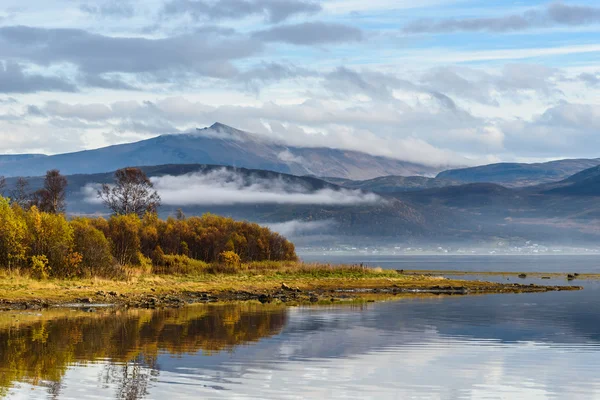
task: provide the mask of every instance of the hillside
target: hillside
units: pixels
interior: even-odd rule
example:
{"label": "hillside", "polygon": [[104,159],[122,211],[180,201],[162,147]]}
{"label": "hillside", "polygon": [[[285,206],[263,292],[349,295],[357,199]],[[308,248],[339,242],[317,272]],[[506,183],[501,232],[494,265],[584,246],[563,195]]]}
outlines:
{"label": "hillside", "polygon": [[547,190],[547,193],[554,194],[558,194],[574,196],[600,196],[600,165],[583,171],[572,176],[556,185],[558,187]]}
{"label": "hillside", "polygon": [[353,179],[368,179],[385,175],[409,175],[432,174],[439,171],[432,167],[381,157],[372,156],[364,153],[326,148],[313,148],[291,147],[272,142],[263,137],[217,123],[208,128],[198,130],[194,133],[165,135],[134,143],[116,145],[98,149],[38,158],[8,160],[1,164],[0,175],[11,176],[40,176],[50,169],[59,169],[65,174],[89,174],[107,172],[132,165],[145,166],[165,164],[205,164],[222,165],[267,170],[298,175],[328,176]]}
{"label": "hillside", "polygon": [[543,163],[526,164],[524,163],[500,163],[468,168],[448,170],[438,174],[436,178],[458,181],[466,183],[486,182],[499,184],[510,187],[522,187],[559,181],[586,169],[600,165],[600,159],[567,159]]}
{"label": "hillside", "polygon": [[[339,185],[313,177],[297,176],[270,171],[207,165],[192,164],[150,166],[142,167],[154,181],[164,201],[160,211],[162,217],[173,215],[179,207],[188,215],[198,215],[208,212],[266,224],[280,230],[302,245],[323,245],[327,243],[351,243],[356,246],[392,243],[415,243],[432,242],[469,243],[540,240],[564,243],[597,242],[600,238],[600,167],[584,171],[557,183],[524,188],[510,188],[490,183],[474,183],[421,190],[381,192],[377,195],[366,190],[350,187],[350,181],[339,180]],[[73,215],[105,213],[103,206],[95,201],[95,193],[90,184],[112,182],[113,172],[87,175],[83,174],[68,176],[68,212]],[[42,177],[30,178],[30,189],[34,190],[42,186]],[[13,186],[17,178],[8,178],[8,186]]]}
{"label": "hillside", "polygon": [[347,188],[358,189],[380,193],[393,193],[415,191],[426,189],[459,185],[462,183],[458,181],[425,177],[423,176],[384,176],[367,180],[357,181],[340,178],[322,178],[326,181]]}
{"label": "hillside", "polygon": [[37,159],[47,157],[46,155],[42,154],[16,154],[14,155],[0,155],[0,167],[4,167],[4,165],[11,163],[23,161],[30,161],[34,159]]}
{"label": "hillside", "polygon": [[[418,210],[398,199],[381,197],[361,191],[347,189],[313,177],[297,176],[269,171],[208,165],[193,164],[189,165],[166,165],[141,167],[150,178],[193,177],[208,184],[201,188],[191,187],[194,200],[184,204],[173,204],[166,193],[162,192],[163,202],[160,212],[163,217],[174,215],[179,207],[188,215],[200,215],[207,212],[268,224],[277,224],[293,222],[308,227],[314,226],[319,229],[311,229],[310,234],[353,236],[371,235],[377,238],[386,237],[423,237],[430,229],[431,221]],[[108,183],[113,181],[113,172],[97,174],[80,174],[67,176],[69,184],[67,193],[68,213],[72,215],[106,213],[102,205],[94,201],[95,196],[89,185],[97,183]],[[41,187],[44,181],[42,177],[29,178],[31,192]],[[231,183],[235,183],[234,199],[226,194]],[[8,191],[14,187],[17,178],[7,178]],[[370,196],[367,201],[362,201],[366,196]],[[436,215],[436,224],[441,219]],[[275,195],[275,201],[268,200]],[[284,199],[291,195],[289,202]],[[252,200],[244,201],[245,196]]]}

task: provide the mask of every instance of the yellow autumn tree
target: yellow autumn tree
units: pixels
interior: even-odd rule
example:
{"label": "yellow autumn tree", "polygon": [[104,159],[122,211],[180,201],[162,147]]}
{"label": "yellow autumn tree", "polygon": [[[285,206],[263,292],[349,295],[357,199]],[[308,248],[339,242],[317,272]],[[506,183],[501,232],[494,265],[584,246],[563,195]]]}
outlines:
{"label": "yellow autumn tree", "polygon": [[29,228],[30,240],[30,256],[46,256],[48,261],[48,265],[52,275],[55,276],[66,277],[78,274],[77,265],[81,260],[81,256],[74,254],[74,230],[63,215],[40,212],[34,205],[27,213],[27,224]]}
{"label": "yellow autumn tree", "polygon": [[86,276],[104,275],[110,268],[114,264],[109,240],[105,237],[104,233],[95,227],[88,218],[77,218],[69,222],[74,231],[74,251],[82,255],[81,272]]}
{"label": "yellow autumn tree", "polygon": [[25,265],[28,247],[27,244],[27,227],[25,222],[20,213],[17,213],[10,205],[8,199],[0,196],[0,268],[4,268],[11,269]]}

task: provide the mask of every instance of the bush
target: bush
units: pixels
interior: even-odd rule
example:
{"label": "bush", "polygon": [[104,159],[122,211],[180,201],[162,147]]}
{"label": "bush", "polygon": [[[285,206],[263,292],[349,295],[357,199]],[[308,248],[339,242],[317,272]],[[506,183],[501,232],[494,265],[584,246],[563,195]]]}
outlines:
{"label": "bush", "polygon": [[81,271],[84,276],[103,276],[105,272],[110,271],[109,276],[112,276],[111,266],[115,263],[111,251],[111,247],[110,243],[103,233],[92,225],[89,219],[78,218],[70,222],[74,232],[74,250],[82,255],[81,264]]}
{"label": "bush", "polygon": [[31,240],[30,243],[30,252],[31,256],[46,256],[53,276],[62,277],[69,277],[77,274],[76,266],[76,259],[72,258],[72,254],[74,245],[74,234],[73,229],[62,214],[53,214],[41,212],[34,206],[26,214],[28,228]]}
{"label": "bush", "polygon": [[26,263],[27,258],[28,242],[27,244],[28,234],[27,227],[22,212],[15,212],[20,210],[10,206],[8,200],[0,196],[0,267],[11,269],[22,266]]}
{"label": "bush", "polygon": [[48,265],[49,263],[48,258],[44,255],[35,256],[31,257],[31,272],[33,277],[41,280],[46,279],[49,277],[51,269]]}
{"label": "bush", "polygon": [[219,256],[219,261],[220,263],[230,267],[234,267],[239,268],[241,265],[241,259],[238,254],[232,251],[224,251],[226,252],[222,252]]}
{"label": "bush", "polygon": [[112,216],[108,222],[108,232],[112,247],[113,254],[117,261],[122,265],[140,265],[141,242],[139,235],[141,225],[141,221],[137,215],[133,214],[127,215]]}
{"label": "bush", "polygon": [[[77,218],[69,222],[64,215],[42,212],[34,206],[26,210],[0,196],[0,267],[11,269],[27,268],[42,278],[49,274],[56,277],[95,276],[113,277],[147,273],[154,269],[158,273],[238,272],[241,268],[242,263],[296,261],[294,245],[278,234],[256,224],[238,221],[209,214],[199,217],[160,220],[156,214],[147,214],[141,220],[136,214],[112,216],[108,221],[102,218]],[[217,264],[209,269],[207,263]]]}
{"label": "bush", "polygon": [[163,265],[154,264],[153,272],[157,274],[168,275],[172,274],[179,275],[191,275],[203,273],[208,271],[210,267],[209,264],[199,260],[195,260],[184,255],[163,255]]}

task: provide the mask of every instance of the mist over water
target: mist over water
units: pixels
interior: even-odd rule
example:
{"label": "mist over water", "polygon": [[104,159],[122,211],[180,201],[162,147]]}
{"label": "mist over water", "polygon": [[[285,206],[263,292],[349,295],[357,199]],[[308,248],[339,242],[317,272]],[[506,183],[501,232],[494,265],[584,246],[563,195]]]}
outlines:
{"label": "mist over water", "polygon": [[592,254],[566,255],[562,254],[512,255],[463,255],[459,254],[417,255],[339,254],[320,255],[312,253],[301,253],[300,256],[304,262],[326,262],[334,264],[363,264],[367,266],[378,266],[384,269],[413,270],[485,272],[537,272],[560,273],[588,273],[593,274],[600,273],[600,255]]}

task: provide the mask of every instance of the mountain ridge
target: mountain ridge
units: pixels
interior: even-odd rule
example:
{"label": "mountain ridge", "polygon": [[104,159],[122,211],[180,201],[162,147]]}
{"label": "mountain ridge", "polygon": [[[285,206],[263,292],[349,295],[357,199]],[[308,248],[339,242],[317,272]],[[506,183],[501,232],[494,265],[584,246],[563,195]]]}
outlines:
{"label": "mountain ridge", "polygon": [[251,133],[239,130],[220,123],[216,123],[211,126],[188,133],[163,135],[131,143],[119,144],[96,149],[23,160],[18,159],[1,164],[0,175],[11,176],[42,176],[48,169],[58,169],[67,175],[79,173],[91,174],[111,171],[131,165],[184,164],[215,164],[266,170],[297,175],[305,175],[332,176],[355,179],[368,179],[384,175],[429,175],[439,172],[439,168],[353,151],[321,147],[314,148],[286,146]]}
{"label": "mountain ridge", "polygon": [[547,183],[553,183],[569,177],[581,171],[600,165],[600,158],[594,159],[569,159],[557,160],[544,163],[498,163],[466,168],[452,169],[440,172],[435,178],[460,181],[466,183],[495,183],[512,187],[521,187],[537,185]]}
{"label": "mountain ridge", "polygon": [[[600,239],[600,206],[598,200],[600,189],[600,167],[595,167],[551,185],[523,188],[509,188],[493,183],[473,183],[421,190],[379,194],[383,201],[371,203],[281,203],[269,202],[209,203],[183,206],[171,204],[161,207],[161,216],[173,215],[179,207],[189,216],[210,212],[266,224],[274,224],[297,221],[310,225],[317,222],[315,244],[326,238],[359,244],[369,240],[373,243],[435,241],[439,243],[463,241],[516,241],[521,243],[527,240],[568,241],[584,240],[595,243]],[[268,180],[278,183],[275,187],[301,188],[303,193],[315,193],[325,189],[334,191],[357,190],[337,185],[315,177],[290,175],[269,171],[211,165],[174,164],[141,167],[151,177],[210,174],[216,171],[229,171],[238,174],[246,187],[253,186],[257,181]],[[90,200],[90,193],[83,190],[89,183],[107,183],[114,179],[111,172],[91,175],[69,175],[68,210],[71,215],[105,213],[103,206]],[[43,184],[43,176],[30,179],[32,192]],[[16,178],[8,178],[9,190],[15,184]],[[197,196],[210,196],[201,189]],[[568,188],[562,191],[552,191],[556,188]]]}

